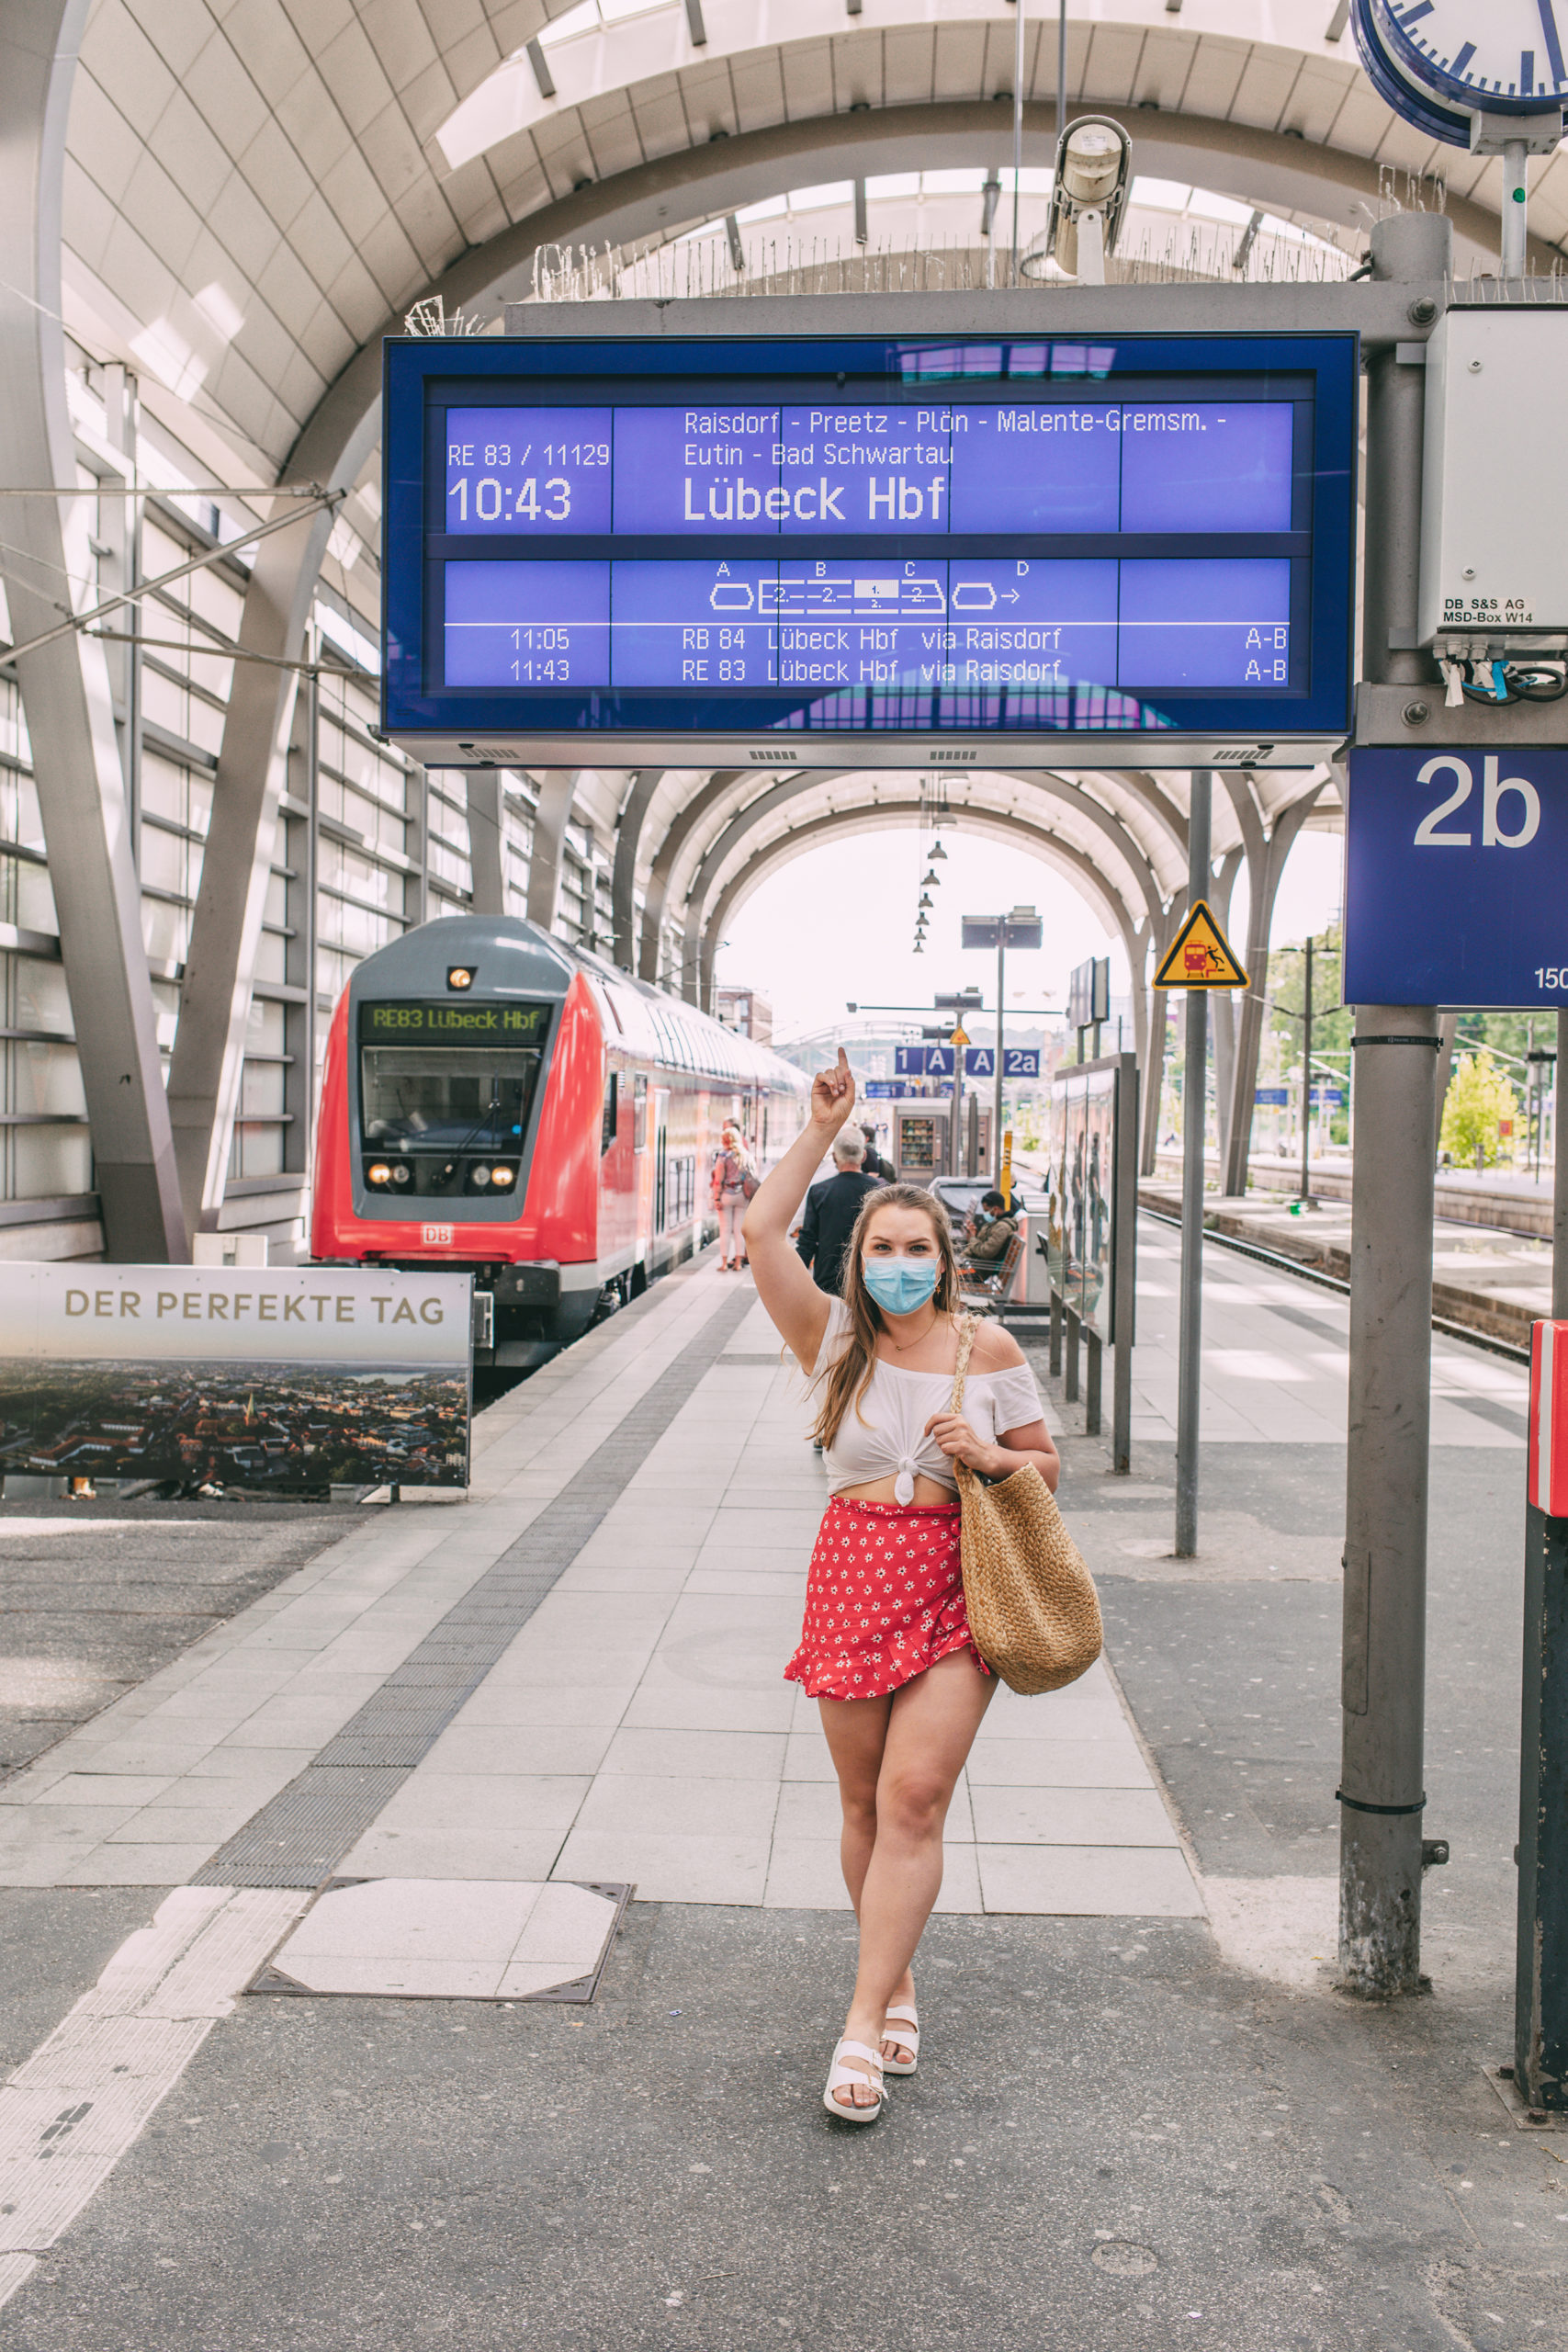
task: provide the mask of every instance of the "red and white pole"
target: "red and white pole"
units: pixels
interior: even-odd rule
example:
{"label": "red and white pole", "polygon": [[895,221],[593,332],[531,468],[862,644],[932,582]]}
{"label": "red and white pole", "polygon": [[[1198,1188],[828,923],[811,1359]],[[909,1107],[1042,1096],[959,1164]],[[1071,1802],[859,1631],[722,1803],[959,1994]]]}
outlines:
{"label": "red and white pole", "polygon": [[1533,1325],[1528,1453],[1528,1498],[1523,1656],[1515,2055],[1515,2082],[1529,2109],[1540,2113],[1568,2109],[1568,1320],[1551,1319]]}

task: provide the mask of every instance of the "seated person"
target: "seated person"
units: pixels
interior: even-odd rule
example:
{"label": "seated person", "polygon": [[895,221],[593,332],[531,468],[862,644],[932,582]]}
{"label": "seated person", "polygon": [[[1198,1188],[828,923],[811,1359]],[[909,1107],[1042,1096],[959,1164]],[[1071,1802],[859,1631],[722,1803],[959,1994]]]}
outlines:
{"label": "seated person", "polygon": [[1019,1229],[1018,1219],[999,1191],[990,1190],[983,1195],[977,1210],[966,1217],[962,1258],[977,1268],[993,1269],[999,1263]]}

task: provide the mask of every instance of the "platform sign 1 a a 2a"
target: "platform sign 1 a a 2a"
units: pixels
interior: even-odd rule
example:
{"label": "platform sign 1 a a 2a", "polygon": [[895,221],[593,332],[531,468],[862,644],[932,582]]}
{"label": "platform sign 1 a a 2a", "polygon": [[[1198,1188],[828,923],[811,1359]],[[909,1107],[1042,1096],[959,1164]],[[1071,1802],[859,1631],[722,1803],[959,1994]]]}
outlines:
{"label": "platform sign 1 a a 2a", "polygon": [[1347,1002],[1506,1008],[1568,1007],[1568,750],[1400,749],[1356,750],[1349,754],[1346,856],[1344,997]]}

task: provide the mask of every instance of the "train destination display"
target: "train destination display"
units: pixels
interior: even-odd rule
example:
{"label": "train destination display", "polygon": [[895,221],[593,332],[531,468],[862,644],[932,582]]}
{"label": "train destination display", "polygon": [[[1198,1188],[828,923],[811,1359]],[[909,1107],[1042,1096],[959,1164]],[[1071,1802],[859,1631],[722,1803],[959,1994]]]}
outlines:
{"label": "train destination display", "polygon": [[[952,348],[796,345],[388,345],[386,727],[430,759],[443,733],[461,759],[493,741],[592,736],[712,741],[795,733],[875,739],[1096,735],[1304,739],[1348,724],[1355,345],[1337,337]],[[855,363],[813,384],[832,358]]]}

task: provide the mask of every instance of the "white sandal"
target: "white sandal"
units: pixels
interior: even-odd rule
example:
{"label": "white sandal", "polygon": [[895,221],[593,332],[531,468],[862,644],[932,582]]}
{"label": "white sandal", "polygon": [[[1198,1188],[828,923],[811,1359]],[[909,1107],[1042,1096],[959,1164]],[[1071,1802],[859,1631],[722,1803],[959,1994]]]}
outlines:
{"label": "white sandal", "polygon": [[910,2050],[911,2055],[908,2062],[888,2058],[882,2059],[885,2071],[889,2074],[907,2076],[916,2073],[919,2059],[919,2028],[916,2008],[912,2004],[891,2007],[886,2013],[884,2040]]}
{"label": "white sandal", "polygon": [[[823,2098],[824,2107],[840,2120],[853,2123],[871,2123],[878,2119],[887,2100],[883,2084],[884,2062],[878,2052],[868,2045],[845,2038],[837,2042]],[[878,2093],[875,2104],[869,2106],[840,2102],[833,2094],[846,2086],[856,2089],[872,2088]],[[842,2063],[846,2055],[867,2062],[874,2072],[870,2075]]]}

